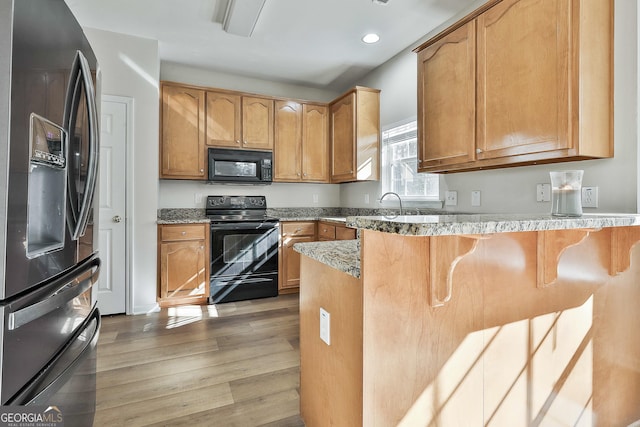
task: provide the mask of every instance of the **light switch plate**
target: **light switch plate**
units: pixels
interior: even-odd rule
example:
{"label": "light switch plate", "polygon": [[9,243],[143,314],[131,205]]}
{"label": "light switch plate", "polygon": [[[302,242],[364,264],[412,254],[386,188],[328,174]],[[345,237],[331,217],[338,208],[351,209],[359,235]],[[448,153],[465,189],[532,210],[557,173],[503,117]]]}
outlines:
{"label": "light switch plate", "polygon": [[450,206],[456,206],[457,204],[457,191],[446,191],[445,194],[445,205]]}
{"label": "light switch plate", "polygon": [[551,199],[551,188],[550,184],[537,184],[536,189],[536,201],[539,202],[549,202]]}
{"label": "light switch plate", "polygon": [[320,338],[328,345],[330,345],[330,313],[320,307]]}

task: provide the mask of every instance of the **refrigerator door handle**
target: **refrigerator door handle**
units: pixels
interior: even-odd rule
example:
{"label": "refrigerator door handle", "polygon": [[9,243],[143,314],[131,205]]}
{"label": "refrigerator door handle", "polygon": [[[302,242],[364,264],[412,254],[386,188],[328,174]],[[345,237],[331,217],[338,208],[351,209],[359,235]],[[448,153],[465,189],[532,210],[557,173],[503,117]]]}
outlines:
{"label": "refrigerator door handle", "polygon": [[95,257],[88,261],[79,274],[76,269],[61,278],[62,285],[58,287],[48,297],[43,299],[36,303],[15,311],[8,314],[7,327],[9,331],[15,330],[43,316],[60,307],[85,292],[93,286],[97,280],[99,275],[98,271],[101,263],[99,258]]}
{"label": "refrigerator door handle", "polygon": [[[72,210],[71,218],[73,226],[71,230],[72,238],[76,240],[85,234],[96,186],[98,167],[99,136],[98,129],[98,120],[95,91],[93,85],[89,63],[81,51],[77,51],[72,68],[65,109],[65,125],[68,135],[74,134],[70,125],[73,121],[71,116],[79,111],[74,102],[79,101],[77,94],[81,83],[87,98],[88,134],[89,138],[87,175],[81,205],[78,213]],[[69,197],[78,192],[70,191]],[[72,177],[70,177],[70,185],[76,185],[71,183]]]}

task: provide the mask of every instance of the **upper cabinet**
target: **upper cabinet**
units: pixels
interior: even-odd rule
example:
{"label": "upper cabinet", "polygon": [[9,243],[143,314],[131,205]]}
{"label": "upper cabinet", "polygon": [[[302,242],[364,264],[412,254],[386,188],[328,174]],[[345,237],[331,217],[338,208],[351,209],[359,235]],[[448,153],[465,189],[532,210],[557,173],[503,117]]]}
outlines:
{"label": "upper cabinet", "polygon": [[275,100],[274,174],[274,180],[282,182],[328,182],[328,149],[329,145],[328,132],[328,106],[321,104],[301,103],[289,100]]}
{"label": "upper cabinet", "polygon": [[161,110],[160,178],[202,180],[206,179],[205,158],[205,91],[180,85],[176,85],[163,82],[161,86],[162,105]]}
{"label": "upper cabinet", "polygon": [[331,104],[270,97],[219,89],[205,88],[170,82],[161,82],[161,103],[160,178],[202,180],[207,180],[207,147],[274,151],[273,164],[274,182],[297,182],[334,183],[379,179],[380,132],[379,117],[379,90],[360,87],[352,89]]}
{"label": "upper cabinet", "polygon": [[331,182],[336,183],[379,179],[380,131],[380,119],[379,90],[361,87],[356,87],[331,103],[330,108],[331,150]]}
{"label": "upper cabinet", "polygon": [[206,91],[206,125],[207,145],[219,147],[246,149],[273,150],[273,120],[274,102],[271,98],[252,96],[247,96],[236,93],[221,91]]}
{"label": "upper cabinet", "polygon": [[613,75],[612,71],[613,1],[523,0],[494,1],[417,48],[418,64],[419,170],[423,172],[444,172],[607,157],[613,156]]}

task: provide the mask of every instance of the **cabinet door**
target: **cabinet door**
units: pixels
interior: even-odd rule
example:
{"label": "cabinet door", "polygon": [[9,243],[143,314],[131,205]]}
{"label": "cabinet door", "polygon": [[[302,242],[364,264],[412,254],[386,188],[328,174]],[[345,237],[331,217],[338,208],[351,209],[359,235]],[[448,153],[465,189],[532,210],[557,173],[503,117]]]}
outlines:
{"label": "cabinet door", "polygon": [[355,146],[356,132],[355,111],[356,93],[351,93],[331,105],[330,115],[331,127],[331,182],[342,182],[352,181],[356,179],[355,167],[356,169]]}
{"label": "cabinet door", "polygon": [[302,105],[295,101],[275,101],[275,115],[274,126],[275,130],[274,147],[274,180],[279,181],[283,181],[296,182],[301,180],[301,171],[302,153],[301,149],[302,127]]}
{"label": "cabinet door", "polygon": [[273,139],[274,129],[273,125],[274,101],[266,98],[242,96],[242,122],[243,148],[257,149],[262,150],[273,150]]}
{"label": "cabinet door", "polygon": [[571,79],[569,68],[570,38],[568,31],[570,27],[570,6],[576,2],[553,0],[504,0],[477,18],[478,80],[477,146],[479,150],[478,159],[494,158],[569,148],[569,83]]}
{"label": "cabinet door", "polygon": [[209,279],[206,276],[205,253],[205,240],[195,240],[191,241],[162,242],[160,252],[160,275],[161,298],[173,298],[206,296],[206,281]]}
{"label": "cabinet door", "polygon": [[344,226],[336,226],[335,231],[336,240],[352,240],[356,239],[356,229],[351,228]]}
{"label": "cabinet door", "polygon": [[470,162],[475,159],[475,44],[475,22],[472,21],[451,33],[419,53],[418,62],[418,171],[426,171],[440,166]]}
{"label": "cabinet door", "polygon": [[329,154],[329,140],[328,127],[329,119],[327,105],[303,104],[302,119],[302,181],[328,182],[329,178],[328,168]]}
{"label": "cabinet door", "polygon": [[297,243],[308,242],[312,242],[315,240],[313,236],[304,236],[300,237],[290,237],[286,238],[282,245],[282,262],[280,266],[280,289],[289,289],[299,287],[300,281],[300,254],[293,249],[293,245]]}
{"label": "cabinet door", "polygon": [[216,92],[208,91],[206,94],[206,103],[207,107],[206,116],[206,141],[207,145],[222,147],[230,147],[239,148],[241,145],[241,96],[222,92]]}
{"label": "cabinet door", "polygon": [[205,179],[205,138],[204,127],[205,91],[170,85],[163,85],[162,90],[162,111],[161,178],[186,179]]}
{"label": "cabinet door", "polygon": [[322,241],[331,240],[336,240],[336,226],[328,223],[322,222],[318,222],[318,239]]}

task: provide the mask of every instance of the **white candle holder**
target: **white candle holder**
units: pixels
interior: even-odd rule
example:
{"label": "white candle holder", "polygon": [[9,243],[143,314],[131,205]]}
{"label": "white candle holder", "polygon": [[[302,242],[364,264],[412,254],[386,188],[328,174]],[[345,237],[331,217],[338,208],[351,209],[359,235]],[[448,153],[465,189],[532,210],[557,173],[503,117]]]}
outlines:
{"label": "white candle holder", "polygon": [[572,217],[578,217],[582,215],[582,208],[581,193],[583,170],[572,170],[570,171],[554,171],[550,172],[552,192],[552,209],[551,214],[555,216]]}

